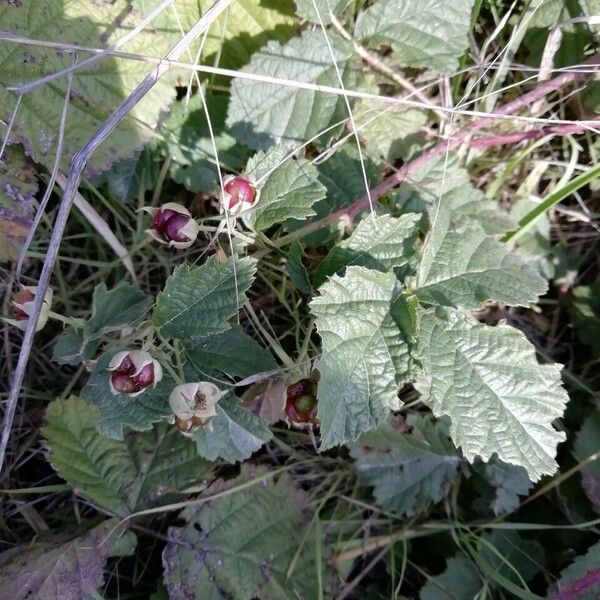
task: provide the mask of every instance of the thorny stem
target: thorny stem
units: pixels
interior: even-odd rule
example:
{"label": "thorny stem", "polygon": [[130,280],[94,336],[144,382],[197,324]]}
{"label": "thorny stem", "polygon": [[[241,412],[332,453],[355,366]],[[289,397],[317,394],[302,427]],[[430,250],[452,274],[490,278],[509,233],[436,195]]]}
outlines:
{"label": "thorny stem", "polygon": [[578,598],[596,584],[600,583],[600,569],[595,569],[587,572],[586,575],[565,585],[560,585],[556,592],[548,596],[548,600],[574,600]]}
{"label": "thorny stem", "polygon": [[38,283],[38,289],[24,335],[11,387],[7,401],[0,443],[0,474],[3,466],[6,450],[14,418],[19,393],[21,389],[33,341],[35,330],[57,256],[64,229],[85,167],[96,148],[100,145],[164,74],[169,70],[170,60],[179,58],[196,38],[201,35],[230,4],[230,0],[216,0],[181,40],[167,54],[166,61],[158,65],[113,112],[103,125],[73,157],[70,165],[67,182],[57,215],[43,268]]}

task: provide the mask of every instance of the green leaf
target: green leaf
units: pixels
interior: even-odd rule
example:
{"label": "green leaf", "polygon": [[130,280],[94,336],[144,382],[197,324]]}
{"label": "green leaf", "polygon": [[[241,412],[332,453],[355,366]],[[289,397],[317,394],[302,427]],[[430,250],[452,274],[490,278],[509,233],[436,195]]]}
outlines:
{"label": "green leaf", "polygon": [[330,13],[339,16],[353,0],[294,0],[297,7],[296,13],[301,18],[316,24],[323,23],[325,26],[331,22]]}
{"label": "green leaf", "polygon": [[239,326],[235,326],[217,335],[196,340],[191,344],[186,345],[186,352],[190,361],[203,369],[218,370],[230,376],[235,376],[245,378],[260,372],[273,370],[277,368],[277,364],[272,355],[262,347]]}
{"label": "green leaf", "polygon": [[216,416],[211,420],[210,425],[199,430],[194,436],[198,452],[202,456],[207,459],[213,461],[221,458],[231,463],[245,460],[272,438],[272,433],[262,418],[242,407],[234,394],[230,394],[221,400],[216,407]]}
{"label": "green leaf", "polygon": [[42,599],[59,598],[63,600],[80,600],[103,584],[105,564],[109,556],[131,554],[136,546],[135,536],[120,525],[116,519],[109,519],[87,532],[67,542],[48,542],[38,541],[32,545],[17,547],[0,554],[0,578],[2,585],[0,596],[1,600]]}
{"label": "green leaf", "polygon": [[96,431],[100,413],[96,407],[75,396],[68,399],[58,399],[49,405],[46,412],[46,425],[42,430],[49,447],[49,460],[56,471],[81,495],[116,515],[125,516],[135,511],[166,503],[184,488],[205,478],[210,473],[210,465],[198,456],[193,443],[182,435],[173,427],[162,426],[144,434],[129,433],[122,442],[107,438]]}
{"label": "green leaf", "polygon": [[213,256],[208,259],[204,265],[192,268],[186,265],[179,265],[167,281],[164,289],[158,296],[153,316],[153,322],[163,336],[174,337],[184,340],[191,340],[220,333],[229,328],[228,320],[236,314],[246,300],[245,292],[250,288],[254,278],[256,262],[250,258],[230,258],[222,264]]}
{"label": "green leaf", "polygon": [[[228,113],[227,123],[235,137],[241,142],[255,149],[264,149],[285,140],[305,141],[346,116],[346,109],[343,98],[330,94],[246,79],[234,79],[231,89],[231,100]],[[294,38],[284,45],[271,41],[253,55],[249,65],[241,71],[266,76],[339,87],[339,82],[323,31],[303,32],[301,37]],[[338,66],[345,84],[350,87],[355,79],[350,67],[349,60],[353,53],[352,46],[328,32]]]}
{"label": "green leaf", "polygon": [[83,330],[69,324],[58,338],[54,347],[53,352],[52,359],[60,364],[77,365],[82,361],[82,358],[88,359],[92,357],[97,348],[97,344],[90,344],[86,345],[84,337]]}
{"label": "green leaf", "polygon": [[191,97],[187,113],[185,100],[175,103],[172,107],[170,116],[160,128],[164,139],[161,147],[164,155],[172,160],[170,170],[172,178],[192,192],[211,191],[218,186],[218,174],[215,162],[215,154],[206,117],[207,110],[210,116],[219,162],[223,170],[235,172],[241,170],[247,158],[249,151],[238,143],[225,129],[225,120],[228,102],[228,96],[206,93],[206,111],[203,106],[201,94],[197,94]]}
{"label": "green leaf", "polygon": [[489,235],[503,233],[515,226],[514,222],[505,211],[500,209],[497,202],[486,197],[482,191],[474,187],[470,180],[468,172],[460,166],[460,161],[457,153],[451,153],[447,156],[436,161],[430,161],[411,175],[410,182],[402,184],[395,196],[395,201],[399,209],[405,212],[422,212],[426,210],[432,213],[440,200],[451,216],[454,226],[463,225],[466,219],[473,220],[480,224]]}
{"label": "green leaf", "polygon": [[482,588],[483,583],[476,567],[471,561],[461,555],[449,558],[446,562],[446,569],[440,574],[430,579],[420,590],[419,595],[419,600],[473,600]]}
{"label": "green leaf", "polygon": [[[27,237],[32,224],[35,207],[34,198],[38,190],[37,174],[31,163],[26,157],[20,146],[7,146],[0,158],[0,261],[6,261],[17,257],[21,247]],[[4,138],[0,134],[0,140]]]}
{"label": "green leaf", "polygon": [[452,220],[452,208],[445,206],[443,199],[434,215],[431,230],[425,244],[415,279],[416,294],[422,302],[444,306],[474,309],[489,299],[513,305],[526,306],[547,291],[547,283],[537,272],[535,268],[524,262],[518,257],[509,253],[503,245],[487,235],[481,225],[467,219],[463,225],[454,224]]}
{"label": "green leaf", "polygon": [[[305,159],[290,159],[276,167],[261,185],[260,198],[251,212],[247,216],[248,225],[256,230],[263,230],[275,224],[281,223],[290,219],[303,220],[307,217],[316,215],[311,205],[325,197],[326,191],[324,187],[318,180],[318,170]],[[271,163],[272,159],[266,162],[264,152],[259,152],[248,163],[246,170],[251,173],[264,172],[265,167],[263,163]]]}
{"label": "green leaf", "polygon": [[577,286],[572,289],[572,293],[567,305],[570,317],[573,324],[581,341],[590,347],[595,357],[600,357],[600,284],[593,284],[589,286]]}
{"label": "green leaf", "polygon": [[[45,0],[31,0],[27,2],[2,3],[0,18],[3,29],[14,34],[57,43],[103,48],[109,48],[140,22],[142,14],[130,8],[127,0],[86,2],[71,0],[49,3]],[[65,172],[74,153],[82,147],[116,108],[155,66],[149,63],[110,56],[86,68],[81,68],[74,73],[68,107],[61,166]],[[67,77],[61,77],[24,95],[9,138],[22,143],[28,156],[51,170],[54,161],[60,122],[67,90]],[[176,97],[174,87],[164,79],[158,81],[103,144],[94,152],[88,166],[88,173],[96,173],[105,169],[120,158],[126,157],[152,140],[161,111]],[[71,66],[73,62],[73,53],[51,50],[42,46],[3,44],[0,48],[0,124],[0,137],[4,137],[6,126],[16,105],[17,94],[6,87],[33,81]],[[170,47],[170,39],[147,27],[126,44],[123,50],[140,55],[164,56]],[[77,56],[80,62],[89,55]]]}
{"label": "green leaf", "polygon": [[384,160],[391,164],[395,163],[398,159],[407,160],[425,145],[426,140],[421,131],[427,122],[427,114],[421,110],[392,106],[383,108],[381,104],[362,100],[354,106],[354,119],[361,138],[364,142],[366,150],[374,156]]}
{"label": "green leaf", "polygon": [[123,327],[137,325],[152,306],[152,300],[143,292],[129,284],[123,283],[108,291],[106,284],[102,283],[95,287],[92,304],[92,314],[83,328],[84,336],[88,340],[109,332],[117,331]]}
{"label": "green leaf", "polygon": [[[398,384],[409,376],[411,367],[409,345],[412,340],[414,321],[413,307],[400,293],[399,284],[393,273],[382,273],[355,266],[347,267],[345,277],[334,276],[320,288],[321,295],[314,298],[311,307],[322,342],[323,353],[316,366],[320,374],[318,393],[323,450],[338,444],[355,441],[361,433],[380,425],[386,420],[390,409],[399,407],[397,395]],[[401,331],[398,324],[404,321],[410,325]]]}
{"label": "green leaf", "polygon": [[509,512],[519,507],[520,497],[526,495],[533,486],[533,484],[529,478],[526,470],[522,467],[505,463],[497,459],[493,458],[485,467],[485,474],[489,482],[495,490],[495,498],[491,506],[494,514],[499,515]]}
{"label": "green leaf", "polygon": [[[287,475],[281,475],[276,479],[263,471],[253,472],[244,469],[241,476],[217,488],[212,499],[208,496],[202,504],[184,511],[183,516],[188,523],[183,527],[169,529],[170,540],[163,552],[164,580],[171,600],[186,600],[190,598],[217,600],[228,597],[238,600],[281,600],[297,598],[317,599],[322,591],[328,599],[333,596],[330,573],[322,557],[316,558],[315,543],[320,543],[312,530],[307,530],[313,514],[305,493],[293,485]],[[318,569],[323,575],[323,587],[321,591]]]}
{"label": "green leaf", "polygon": [[175,384],[167,372],[163,372],[163,379],[153,388],[148,388],[140,395],[133,398],[122,394],[113,394],[110,389],[109,382],[110,373],[107,369],[111,359],[118,349],[101,355],[87,383],[81,392],[81,397],[97,406],[100,412],[100,421],[97,428],[102,434],[114,439],[123,439],[123,427],[129,427],[137,431],[149,430],[155,422],[160,421],[172,414],[168,402],[168,397]]}
{"label": "green leaf", "polygon": [[[211,25],[205,38],[201,35],[199,40],[191,45],[185,56],[191,62],[195,62],[198,51],[202,45],[201,64],[217,64],[221,67],[236,69],[249,61],[252,54],[268,41],[274,39],[284,42],[294,34],[293,3],[289,0],[240,0],[232,3]],[[178,42],[181,38],[180,22],[184,32],[188,31],[213,4],[213,0],[176,0],[177,17],[173,9],[166,9],[153,25],[164,35],[168,36],[172,43]],[[179,83],[188,86],[189,75],[188,71],[179,71]],[[153,6],[149,0],[134,0],[139,6]]]}
{"label": "green leaf", "polygon": [[451,419],[451,435],[455,444],[461,447],[466,458],[472,462],[478,455],[487,461],[495,452],[502,461],[525,467],[532,481],[537,481],[542,475],[555,473],[557,465],[554,459],[557,445],[565,439],[564,433],[555,430],[551,423],[561,416],[569,397],[561,385],[559,364],[538,365],[535,355],[535,349],[520,331],[503,324],[492,327],[485,326],[458,312],[438,310],[422,311],[420,318],[419,355],[423,370],[430,383],[429,396],[433,411],[437,416],[448,415]]}
{"label": "green leaf", "polygon": [[417,226],[422,216],[417,214],[409,213],[396,218],[386,215],[377,216],[373,215],[366,216],[359,224],[351,236],[334,247],[316,270],[314,281],[317,286],[322,284],[327,277],[335,273],[342,274],[347,266],[356,265],[380,271],[387,271],[395,267],[405,265],[415,252],[414,246],[418,231]]}
{"label": "green leaf", "polygon": [[467,50],[471,12],[475,0],[455,0],[451,3],[444,0],[381,0],[370,7],[357,17],[354,36],[373,45],[391,45],[395,57],[402,65],[412,67],[425,67],[444,72],[452,72],[459,67],[458,58]]}
{"label": "green leaf", "polygon": [[[577,600],[597,600],[600,590],[600,581],[597,580],[589,586],[584,589],[577,590],[577,584],[574,582],[579,582],[589,574],[597,573],[600,563],[600,542],[597,542],[588,549],[586,553],[575,558],[573,562],[565,569],[561,573],[561,577],[558,582],[553,588],[553,592],[548,597],[549,600],[560,600],[564,598],[577,598]],[[567,590],[571,591],[571,595],[567,596]]]}
{"label": "green leaf", "polygon": [[291,280],[299,291],[304,294],[309,295],[313,294],[313,287],[307,270],[303,263],[302,259],[306,256],[302,245],[298,240],[294,240],[290,246],[287,256],[287,270]]}
{"label": "green leaf", "polygon": [[357,445],[352,448],[351,454],[356,461],[356,467],[363,479],[374,488],[374,494],[378,503],[386,510],[393,511],[409,517],[424,511],[432,504],[439,502],[446,494],[457,473],[460,460],[448,436],[448,425],[442,422],[434,423],[426,417],[416,414],[408,416],[407,425],[413,430],[409,433],[402,427],[403,423],[386,424],[379,429],[367,433],[361,436]]}
{"label": "green leaf", "polygon": [[[600,411],[595,410],[585,419],[576,437],[573,454],[579,462],[583,462],[591,456],[600,452]],[[600,459],[597,458],[582,467],[581,472],[582,486],[591,503],[594,510],[600,514]]]}

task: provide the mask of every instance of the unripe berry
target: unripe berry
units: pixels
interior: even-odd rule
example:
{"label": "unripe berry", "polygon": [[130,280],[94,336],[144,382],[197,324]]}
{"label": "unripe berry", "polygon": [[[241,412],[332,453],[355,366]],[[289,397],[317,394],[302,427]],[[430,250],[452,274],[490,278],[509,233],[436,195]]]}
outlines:
{"label": "unripe berry", "polygon": [[287,387],[287,397],[285,409],[286,414],[291,424],[296,426],[310,424],[318,424],[317,413],[317,406],[318,402],[313,392],[313,382],[309,379],[303,379]]}

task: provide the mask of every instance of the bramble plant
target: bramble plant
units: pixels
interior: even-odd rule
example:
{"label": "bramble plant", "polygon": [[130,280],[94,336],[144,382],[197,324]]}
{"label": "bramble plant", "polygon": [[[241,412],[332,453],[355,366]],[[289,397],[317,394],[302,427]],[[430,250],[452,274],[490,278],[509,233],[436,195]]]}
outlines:
{"label": "bramble plant", "polygon": [[[1,598],[112,597],[120,591],[98,592],[109,557],[141,556],[153,565],[160,546],[162,571],[132,576],[132,597],[184,599],[443,598],[591,598],[600,591],[600,546],[578,541],[579,557],[564,543],[555,555],[509,519],[521,508],[581,470],[583,509],[565,492],[566,530],[598,511],[598,412],[576,404],[578,436],[559,449],[573,427],[558,359],[568,359],[544,343],[568,312],[577,330],[599,327],[593,293],[574,287],[572,272],[587,265],[595,246],[573,266],[553,245],[549,227],[580,209],[554,214],[556,205],[576,192],[591,198],[596,186],[597,82],[588,81],[599,62],[593,4],[534,0],[516,8],[495,0],[358,0],[109,2],[31,1],[0,6],[7,46],[0,46],[0,227],[3,258],[20,259],[12,273],[40,284],[14,289],[5,322],[25,331],[21,351],[26,360],[31,347],[30,324],[53,349],[51,371],[61,374],[40,397],[51,395],[42,429],[44,455],[71,493],[93,507],[69,541],[47,538],[15,559],[10,551],[0,556]],[[33,233],[60,233],[47,252],[58,251],[62,230],[41,218],[56,180],[81,213],[67,227],[54,278],[46,290],[34,259],[50,260]],[[416,539],[432,535],[442,540],[434,566]],[[49,191],[34,218],[35,168]],[[525,62],[542,66],[531,81],[510,73]],[[567,371],[578,392],[595,389]],[[568,295],[566,311],[545,316]],[[77,151],[90,147],[95,151],[84,161]],[[107,259],[106,241],[121,261]],[[581,65],[554,74],[553,66]],[[560,452],[576,457],[577,469]]]}

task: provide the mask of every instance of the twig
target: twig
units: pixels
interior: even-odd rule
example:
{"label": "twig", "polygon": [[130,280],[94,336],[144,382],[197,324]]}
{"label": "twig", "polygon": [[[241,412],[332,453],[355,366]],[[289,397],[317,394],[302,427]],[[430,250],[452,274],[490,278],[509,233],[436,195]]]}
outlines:
{"label": "twig", "polygon": [[97,148],[168,70],[172,59],[178,59],[194,40],[206,30],[212,23],[230,4],[230,0],[217,0],[213,4],[187,33],[169,52],[166,57],[167,61],[158,65],[113,112],[104,124],[72,158],[67,181],[54,226],[43,268],[38,283],[38,288],[24,335],[14,376],[7,401],[0,443],[0,471],[1,473],[16,408],[19,393],[21,389],[33,341],[34,333],[41,310],[44,298],[58,253],[60,243],[67,221],[83,172],[88,161]]}

